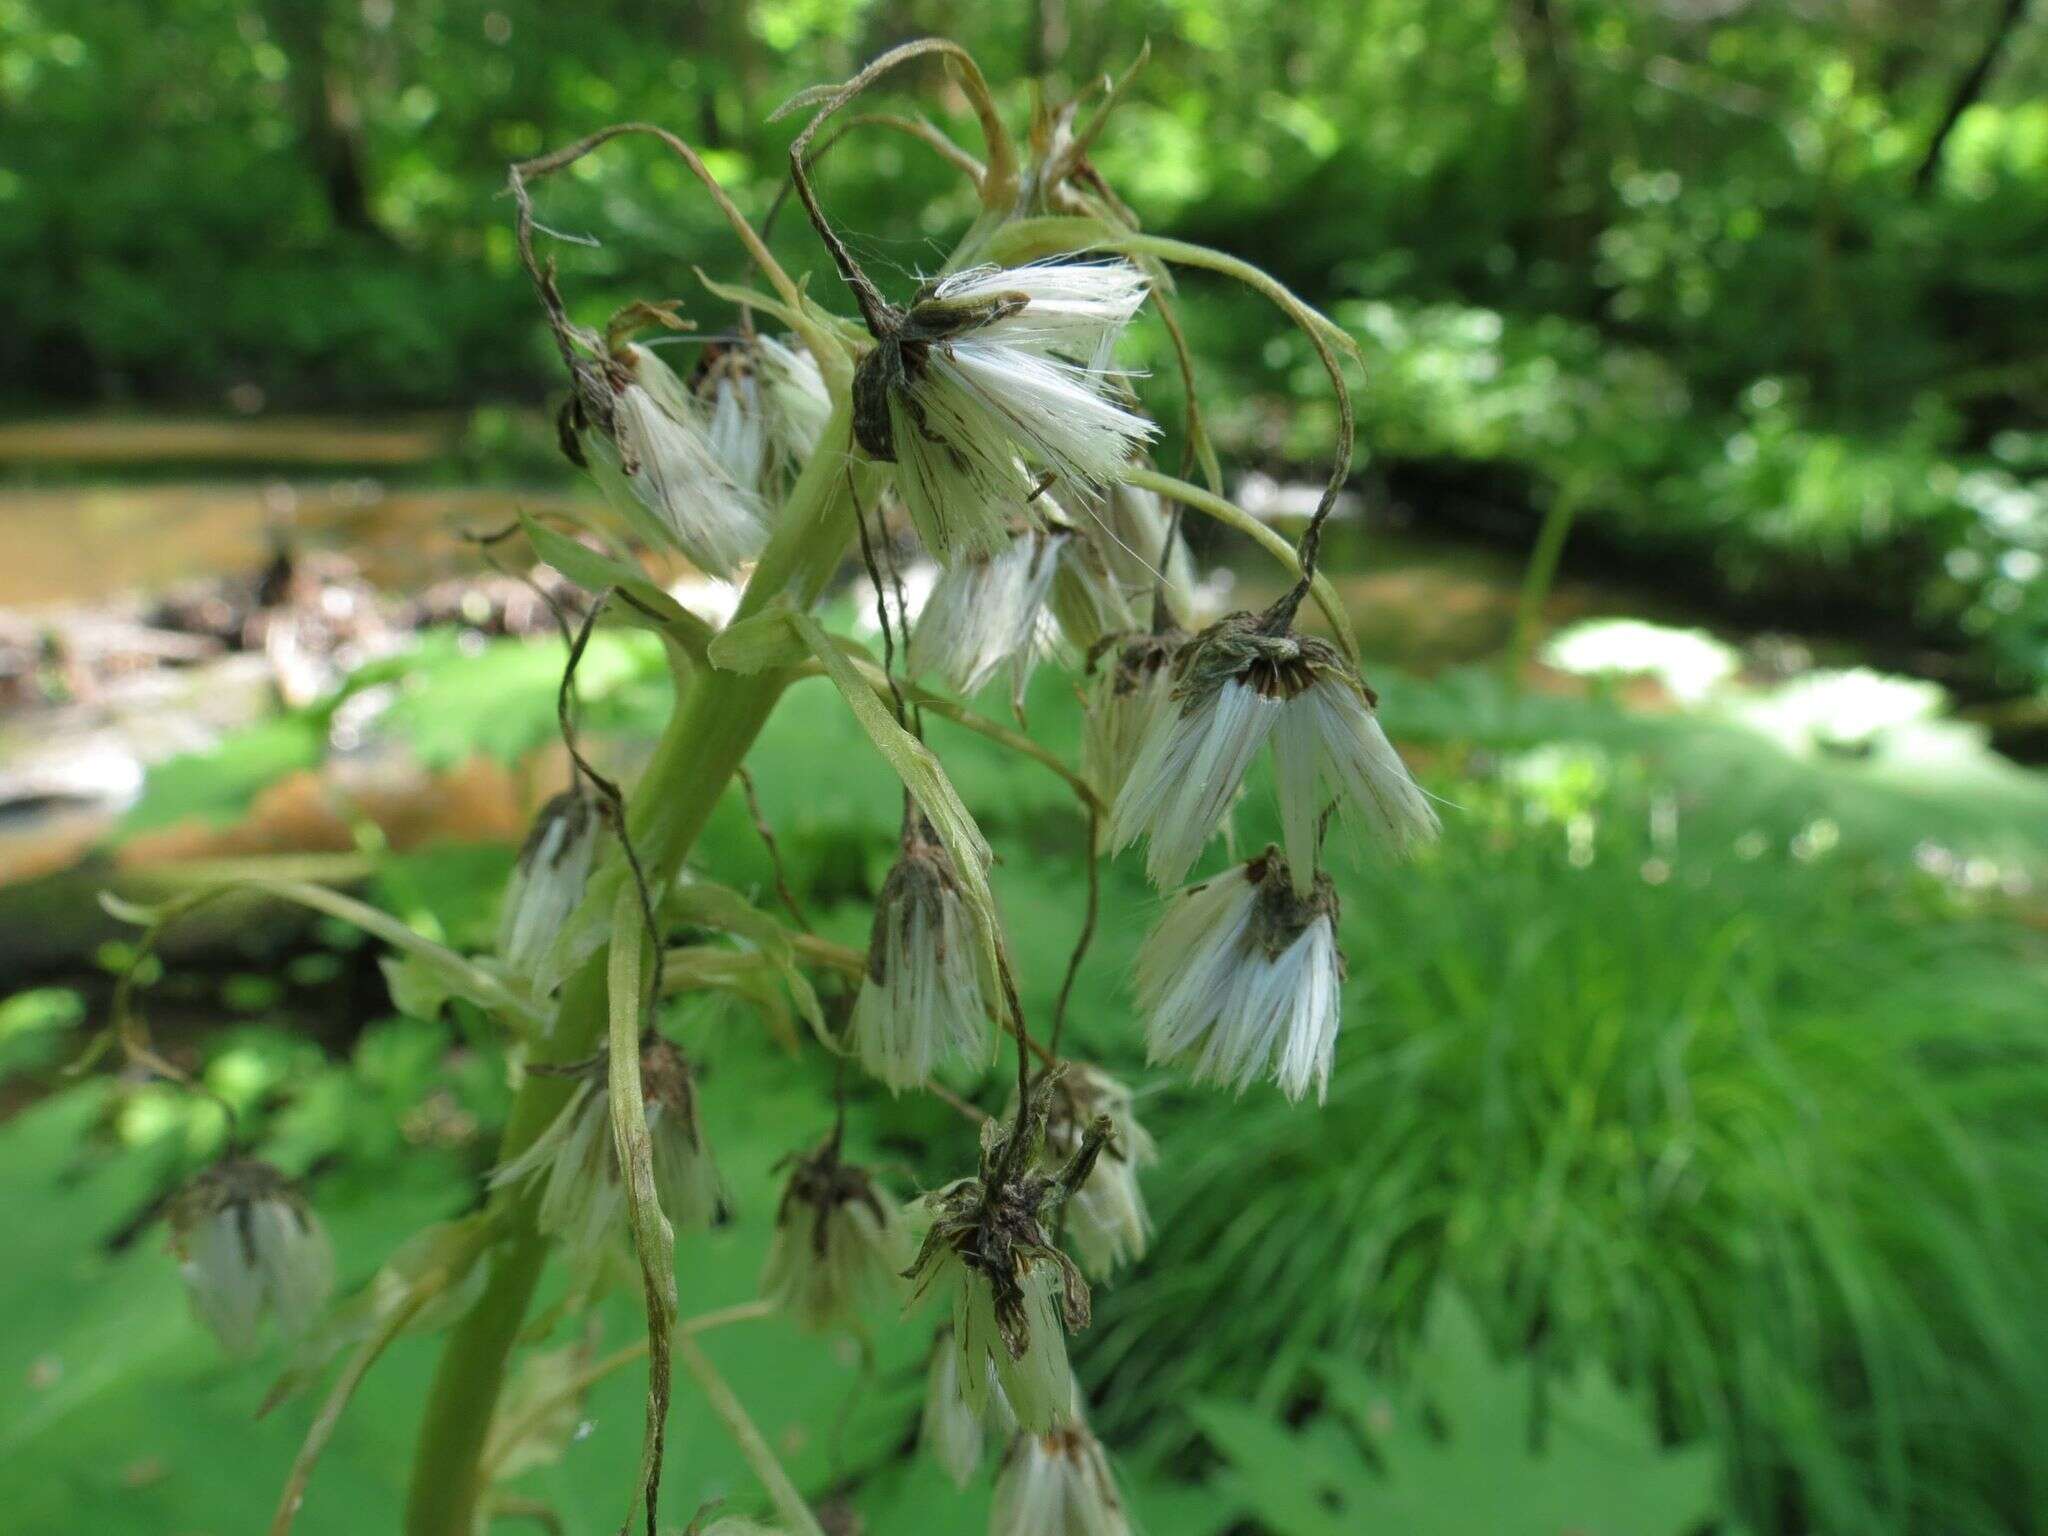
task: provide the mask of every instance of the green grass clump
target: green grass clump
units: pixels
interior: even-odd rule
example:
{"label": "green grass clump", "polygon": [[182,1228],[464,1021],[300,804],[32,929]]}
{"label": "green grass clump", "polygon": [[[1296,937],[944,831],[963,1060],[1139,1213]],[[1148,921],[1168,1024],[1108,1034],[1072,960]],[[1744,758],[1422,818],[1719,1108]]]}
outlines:
{"label": "green grass clump", "polygon": [[[1169,1089],[1150,1114],[1167,1156],[1152,1183],[1159,1239],[1141,1273],[1102,1295],[1087,1361],[1105,1430],[1172,1449],[1187,1433],[1176,1406],[1228,1386],[1281,1403],[1320,1353],[1400,1358],[1445,1282],[1472,1299],[1498,1344],[1526,1346],[1561,1367],[1595,1360],[1657,1395],[1668,1431],[1722,1443],[1745,1515],[1761,1530],[2008,1531],[2048,1494],[2036,1453],[2048,1430],[2039,1298],[2048,1292],[2048,1059],[2041,938],[1915,870],[1893,839],[1911,802],[1848,765],[1802,769],[1752,742],[1743,772],[1724,771],[1737,739],[1701,725],[1608,718],[1607,741],[1548,748],[1535,757],[1472,758],[1471,778],[1425,777],[1458,802],[1440,848],[1409,867],[1372,869],[1344,883],[1348,1005],[1329,1102],[1320,1112],[1258,1088],[1242,1100]],[[1795,816],[1803,775],[1806,802],[1856,819]],[[1920,819],[1927,836],[1953,831],[1936,806]]]}

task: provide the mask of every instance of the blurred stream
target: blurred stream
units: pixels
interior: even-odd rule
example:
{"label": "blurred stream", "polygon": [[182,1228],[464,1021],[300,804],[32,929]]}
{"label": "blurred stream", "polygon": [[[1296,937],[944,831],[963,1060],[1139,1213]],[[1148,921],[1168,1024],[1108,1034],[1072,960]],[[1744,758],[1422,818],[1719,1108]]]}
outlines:
{"label": "blurred stream", "polygon": [[[546,612],[515,579],[489,573],[465,537],[573,503],[561,485],[484,487],[467,481],[456,421],[84,421],[0,428],[0,653],[0,887],[54,881],[66,889],[54,912],[105,878],[93,861],[151,766],[329,691],[350,669],[406,644],[421,625],[454,622],[486,633],[552,631]],[[1354,500],[1332,530],[1326,561],[1370,658],[1420,673],[1498,658],[1514,626],[1523,567],[1514,550],[1431,533],[1392,508],[1365,513]],[[378,824],[403,827],[409,841],[516,834],[523,807],[501,773],[452,785],[392,749],[337,752],[322,782],[290,782],[265,805],[263,826],[185,829],[123,846],[123,863],[349,849],[349,828],[332,801],[375,807]],[[1674,593],[1567,575],[1547,596],[1537,637],[1591,617],[1623,616],[1722,632],[1754,664],[1782,676],[1823,661],[1855,661],[1844,644],[1734,634]],[[1219,564],[1229,606],[1256,605],[1279,589],[1277,570],[1205,524],[1192,530],[1204,565]],[[1254,476],[1240,493],[1285,531],[1305,498]],[[1648,707],[1667,705],[1655,686],[1630,685]]]}

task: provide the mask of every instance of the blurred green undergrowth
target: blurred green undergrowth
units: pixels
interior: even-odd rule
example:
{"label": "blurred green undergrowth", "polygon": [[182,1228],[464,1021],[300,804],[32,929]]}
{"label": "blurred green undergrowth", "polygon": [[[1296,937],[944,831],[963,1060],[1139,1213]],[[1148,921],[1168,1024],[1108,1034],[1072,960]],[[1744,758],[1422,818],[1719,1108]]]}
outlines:
{"label": "blurred green undergrowth", "polygon": [[[1264,0],[1097,0],[982,15],[924,0],[778,0],[664,11],[621,0],[593,4],[190,0],[21,0],[0,10],[0,105],[11,126],[0,160],[0,371],[25,409],[93,403],[277,409],[482,409],[469,447],[489,473],[508,471],[500,405],[535,405],[561,382],[513,252],[503,167],[615,120],[652,119],[684,133],[757,218],[783,178],[790,125],[766,121],[776,103],[911,36],[958,31],[1022,123],[1035,73],[1057,98],[1151,50],[1095,160],[1150,227],[1246,256],[1336,314],[1367,348],[1362,423],[1371,476],[1424,523],[1477,518],[1520,540],[1553,497],[1568,496],[1607,551],[1756,604],[1941,647],[1973,691],[2029,693],[2048,678],[2048,323],[2038,299],[2048,278],[2048,27],[2008,0],[1957,0],[1934,27],[1916,5],[1683,4]],[[570,297],[594,319],[625,300],[682,295],[708,331],[728,318],[694,288],[693,265],[729,278],[738,260],[717,215],[673,160],[638,148],[606,153],[549,187],[542,217],[590,246],[559,246]],[[1329,438],[1316,362],[1252,304],[1192,281],[1187,309],[1219,434],[1240,458],[1303,474]],[[870,129],[820,166],[824,193],[865,260],[895,283],[932,264],[974,211],[960,178],[916,143]],[[905,99],[972,141],[960,97],[932,70],[895,81]],[[823,268],[802,220],[783,217],[773,243],[794,270]],[[1173,369],[1156,334],[1143,357],[1169,421]]]}
{"label": "blurred green undergrowth", "polygon": [[[1715,1459],[1714,1500],[1756,1532],[2010,1532],[2047,1496],[2033,1451],[2048,1428],[2040,1297],[2048,1279],[2048,1062],[2039,876],[2048,863],[2048,786],[1980,751],[1797,748],[1726,710],[1628,714],[1599,686],[1580,696],[1525,694],[1478,668],[1425,679],[1374,669],[1386,717],[1445,810],[1445,842],[1412,865],[1343,871],[1347,1019],[1329,1105],[1290,1107],[1263,1088],[1235,1102],[1146,1071],[1122,981],[1158,901],[1126,863],[1106,874],[1105,924],[1076,989],[1069,1048],[1132,1078],[1165,1155],[1146,1185],[1160,1229],[1151,1258],[1100,1295],[1076,1359],[1139,1513],[1177,1520],[1239,1446],[1204,1404],[1228,1400],[1333,1443],[1331,1383],[1358,1372],[1429,1395],[1427,1319],[1455,1291],[1502,1367],[1563,1385],[1599,1373],[1638,1406],[1635,1436],[1689,1443]],[[159,1087],[114,1077],[54,1093],[0,1129],[22,1229],[47,1235],[9,1276],[6,1378],[33,1384],[0,1424],[0,1495],[33,1510],[161,1512],[151,1527],[254,1524],[283,1475],[304,1405],[246,1431],[264,1375],[217,1365],[184,1315],[149,1203],[216,1145],[214,1112]],[[246,1110],[267,1153],[310,1175],[353,1278],[365,1278],[410,1226],[471,1203],[507,1099],[501,1050],[475,1018],[376,1020],[330,1052],[295,1035],[288,1003],[245,986],[242,1007],[190,1040],[210,1084]],[[896,1452],[914,1416],[924,1325],[879,1331],[879,1393],[862,1384],[857,1357],[782,1350],[771,1322],[718,1345],[809,1487],[842,1486],[879,1530],[902,1518],[972,1528],[979,1500]],[[897,789],[823,682],[801,683],[771,722],[749,764],[797,888],[825,934],[856,945],[895,836]],[[684,1026],[706,1051],[705,1111],[742,1220],[682,1255],[688,1311],[740,1298],[753,1283],[777,1159],[820,1129],[798,1123],[826,1068],[772,1050],[751,1013],[731,1009]],[[1030,1017],[1047,1016],[1076,920],[1082,822],[1057,779],[934,717],[930,739],[992,839]],[[371,737],[444,766],[474,749],[517,759],[552,735],[558,646],[433,637],[355,684],[391,691]],[[427,1356],[408,1344],[380,1369],[315,1483],[304,1530],[393,1506]],[[456,846],[380,856],[370,897],[452,943],[485,944],[506,849]],[[628,765],[659,717],[662,660],[639,636],[602,634],[588,664],[586,725],[593,747]],[[938,1108],[856,1091],[854,1125],[905,1192],[958,1172],[971,1135]],[[266,735],[158,771],[130,825],[230,817],[276,759]],[[84,1032],[76,999],[45,991],[0,1007],[0,1065],[41,1087]],[[609,1521],[633,1437],[622,1429],[581,1440],[533,1486],[590,1531]],[[747,1484],[686,1392],[680,1404],[673,1508]],[[697,855],[724,882],[768,894],[773,874],[742,803],[727,797]],[[1048,671],[1032,689],[1033,735],[1069,755],[1079,720],[1068,683]],[[1519,1466],[1535,1419],[1454,1440],[1461,1453]],[[611,1382],[591,1405],[599,1426],[634,1422],[634,1382]],[[331,704],[274,722],[320,754]],[[1246,845],[1274,829],[1258,787],[1239,818]],[[231,1476],[206,1464],[211,1441],[247,1446]],[[994,1108],[1002,1083],[955,1080]],[[1345,1472],[1362,1499],[1381,1472]]]}

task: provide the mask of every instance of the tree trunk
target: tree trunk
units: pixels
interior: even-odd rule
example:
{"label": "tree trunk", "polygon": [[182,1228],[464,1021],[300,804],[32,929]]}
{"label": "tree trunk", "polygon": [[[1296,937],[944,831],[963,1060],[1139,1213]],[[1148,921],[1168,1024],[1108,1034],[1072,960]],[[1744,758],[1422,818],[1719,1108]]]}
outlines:
{"label": "tree trunk", "polygon": [[339,229],[388,239],[372,212],[360,113],[350,80],[335,61],[329,43],[329,8],[327,0],[267,0],[264,10],[269,32],[288,60],[286,88],[301,147],[321,189],[328,211]]}

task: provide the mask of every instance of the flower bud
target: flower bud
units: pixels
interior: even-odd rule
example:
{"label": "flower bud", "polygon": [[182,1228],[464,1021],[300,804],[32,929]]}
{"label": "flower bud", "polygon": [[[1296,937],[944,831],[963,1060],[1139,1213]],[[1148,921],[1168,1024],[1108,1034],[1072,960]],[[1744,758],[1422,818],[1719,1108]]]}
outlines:
{"label": "flower bud", "polygon": [[552,798],[538,811],[503,897],[497,948],[508,969],[532,982],[542,975],[548,955],[568,918],[581,901],[600,838],[600,826],[595,803],[579,786]]}
{"label": "flower bud", "polygon": [[1176,895],[1135,962],[1135,991],[1146,1022],[1149,1059],[1156,1061],[1191,1059],[1194,1078],[1242,1088],[1266,1071],[1292,1100],[1312,1087],[1324,1098],[1340,1020],[1339,997],[1343,966],[1334,935],[1339,906],[1328,875],[1316,875],[1306,896],[1299,893],[1285,859],[1270,846],[1261,856]]}
{"label": "flower bud", "polygon": [[782,1197],[761,1284],[762,1295],[789,1311],[802,1328],[820,1332],[842,1325],[857,1325],[865,1313],[884,1310],[901,1297],[900,1275],[909,1249],[898,1206],[864,1169],[840,1161],[835,1138],[797,1162]]}
{"label": "flower bud", "polygon": [[327,1235],[296,1186],[268,1163],[240,1159],[221,1162],[197,1176],[178,1194],[169,1211],[171,1240],[195,1313],[230,1355],[243,1355],[254,1347],[264,1314],[275,1314],[280,1333],[288,1339],[303,1335],[325,1304],[334,1284],[334,1255]]}
{"label": "flower bud", "polygon": [[951,857],[919,819],[912,819],[898,861],[884,883],[875,912],[866,971],[849,1022],[849,1042],[862,1067],[895,1090],[925,1084],[941,1061],[954,1054],[985,1060],[994,1041],[987,1027],[987,996],[973,920],[964,901]]}
{"label": "flower bud", "polygon": [[996,1483],[989,1536],[1128,1536],[1130,1527],[1101,1444],[1084,1424],[1075,1421],[1044,1435],[1022,1434],[1011,1445]]}

